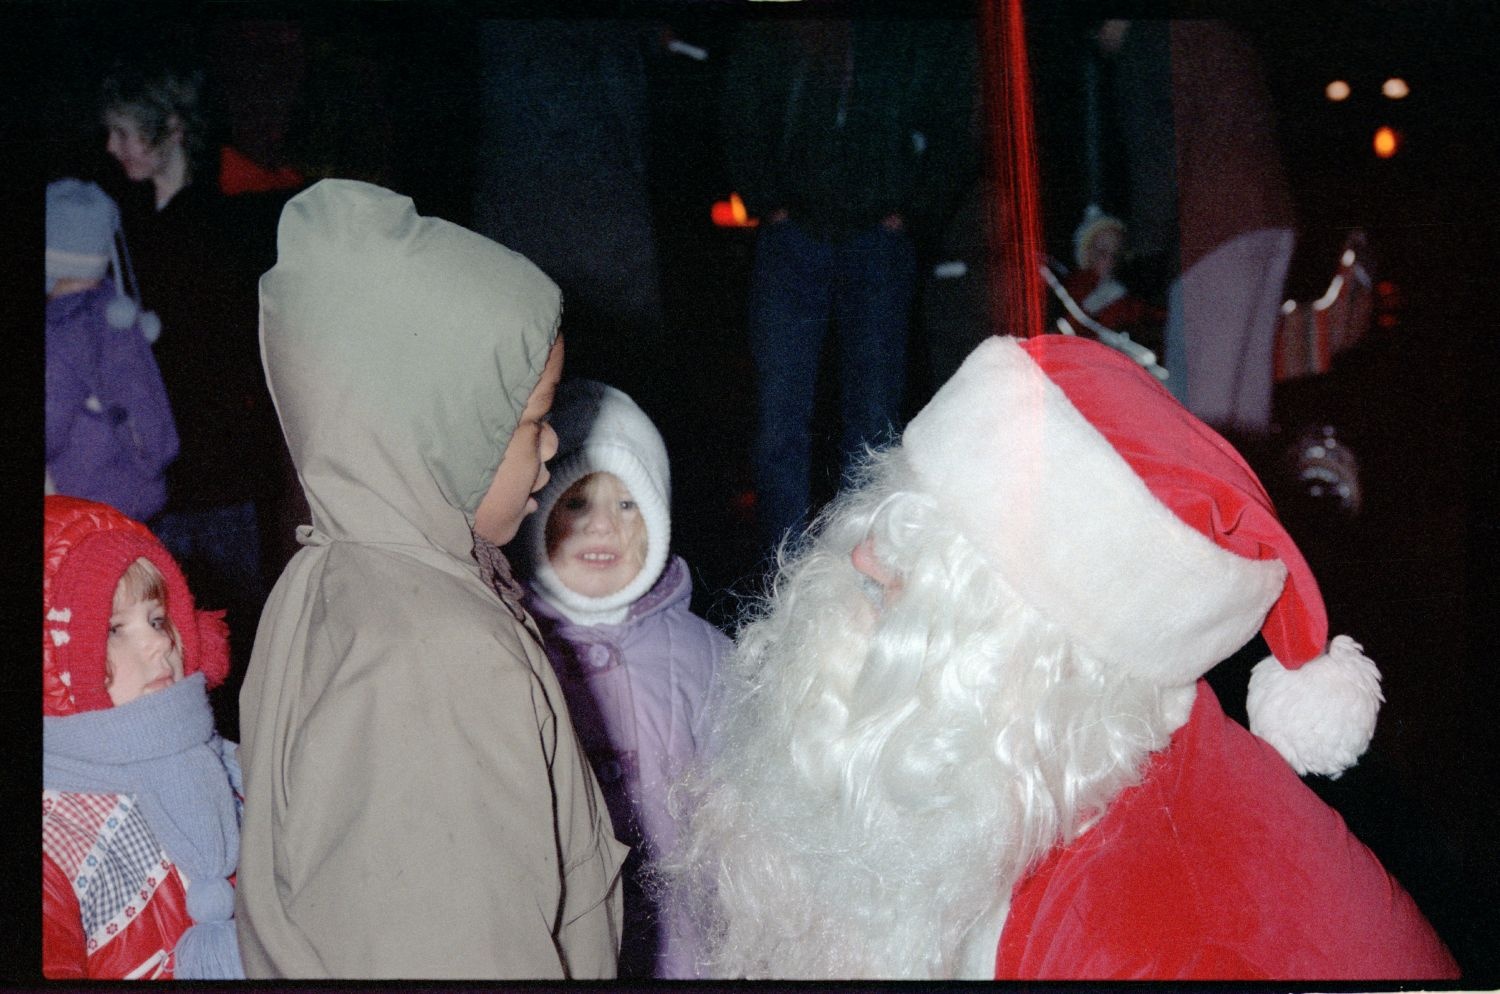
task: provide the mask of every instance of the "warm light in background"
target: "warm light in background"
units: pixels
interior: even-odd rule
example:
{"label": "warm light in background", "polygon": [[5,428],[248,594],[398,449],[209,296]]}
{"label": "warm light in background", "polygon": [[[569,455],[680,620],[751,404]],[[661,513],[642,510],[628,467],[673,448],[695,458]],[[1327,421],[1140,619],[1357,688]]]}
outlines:
{"label": "warm light in background", "polygon": [[1398,149],[1398,137],[1395,131],[1388,126],[1382,126],[1374,133],[1373,146],[1376,156],[1383,158],[1390,158],[1395,155]]}
{"label": "warm light in background", "polygon": [[1393,77],[1386,80],[1382,86],[1382,94],[1391,100],[1399,100],[1404,98],[1410,93],[1410,89],[1406,81],[1398,77]]}
{"label": "warm light in background", "polygon": [[758,225],[758,219],[749,217],[745,206],[738,193],[732,192],[728,200],[713,202],[711,209],[711,219],[714,225],[720,227],[754,227]]}
{"label": "warm light in background", "polygon": [[1331,101],[1337,102],[1342,101],[1348,98],[1351,92],[1349,84],[1343,80],[1334,80],[1327,84],[1325,91],[1327,98]]}

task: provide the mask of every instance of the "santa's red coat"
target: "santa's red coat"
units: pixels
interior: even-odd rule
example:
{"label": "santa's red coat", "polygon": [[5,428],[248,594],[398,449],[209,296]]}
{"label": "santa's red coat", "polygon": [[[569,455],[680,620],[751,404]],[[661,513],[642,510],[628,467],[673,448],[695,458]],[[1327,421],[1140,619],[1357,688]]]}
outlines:
{"label": "santa's red coat", "polygon": [[1442,979],[1458,977],[1457,964],[1407,893],[1271,746],[1226,717],[1208,685],[1201,681],[1189,721],[1151,761],[1142,783],[1120,794],[1097,825],[1068,847],[1055,851],[1016,888],[998,946],[997,979]]}

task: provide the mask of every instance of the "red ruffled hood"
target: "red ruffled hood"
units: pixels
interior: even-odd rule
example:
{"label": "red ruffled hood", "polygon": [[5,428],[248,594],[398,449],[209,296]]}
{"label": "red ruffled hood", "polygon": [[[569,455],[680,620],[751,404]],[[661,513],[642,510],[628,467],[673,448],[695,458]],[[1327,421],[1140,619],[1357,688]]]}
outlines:
{"label": "red ruffled hood", "polygon": [[223,611],[199,611],[178,565],[162,544],[144,526],[106,505],[67,496],[46,496],[44,512],[43,601],[43,714],[54,717],[112,707],[105,685],[105,651],[114,591],[127,566],[141,556],[154,563],[166,582],[168,616],[178,632],[183,655],[184,676],[203,671],[210,688],[222,683],[229,671],[228,633]]}

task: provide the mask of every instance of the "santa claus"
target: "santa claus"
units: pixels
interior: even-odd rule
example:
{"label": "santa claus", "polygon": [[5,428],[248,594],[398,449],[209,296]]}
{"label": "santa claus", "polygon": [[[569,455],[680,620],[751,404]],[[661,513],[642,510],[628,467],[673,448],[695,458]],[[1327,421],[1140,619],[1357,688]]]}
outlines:
{"label": "santa claus", "polygon": [[[742,632],[718,709],[718,749],[689,791],[690,819],[676,877],[713,934],[708,976],[806,978],[1444,978],[1458,975],[1454,960],[1406,893],[1297,775],[1338,775],[1367,748],[1381,699],[1377,669],[1346,635],[1329,640],[1318,587],[1252,471],[1235,452],[1126,357],[1091,340],[1049,336],[986,340],[911,424],[897,446],[871,456],[861,475],[784,558],[768,596]],[[1248,699],[1253,734],[1227,718],[1202,676],[1260,632],[1274,654],[1255,668]]]}

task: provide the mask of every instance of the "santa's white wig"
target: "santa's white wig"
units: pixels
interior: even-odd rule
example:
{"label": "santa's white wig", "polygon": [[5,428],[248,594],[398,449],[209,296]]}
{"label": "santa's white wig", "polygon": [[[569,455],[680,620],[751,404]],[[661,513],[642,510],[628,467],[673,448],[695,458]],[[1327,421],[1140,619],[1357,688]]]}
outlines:
{"label": "santa's white wig", "polygon": [[[871,453],[854,485],[829,506],[797,548],[783,553],[774,586],[755,610],[724,670],[712,756],[675,796],[689,822],[671,877],[711,936],[703,973],[715,977],[874,978],[992,977],[996,943],[1012,884],[1053,845],[1074,839],[1138,773],[1186,716],[1184,697],[1100,663],[1021,599],[922,489],[902,449]],[[850,551],[867,538],[901,586],[884,593],[853,568]]]}

